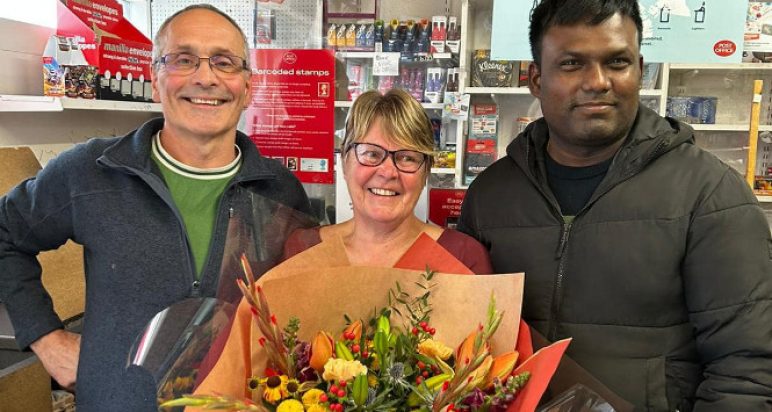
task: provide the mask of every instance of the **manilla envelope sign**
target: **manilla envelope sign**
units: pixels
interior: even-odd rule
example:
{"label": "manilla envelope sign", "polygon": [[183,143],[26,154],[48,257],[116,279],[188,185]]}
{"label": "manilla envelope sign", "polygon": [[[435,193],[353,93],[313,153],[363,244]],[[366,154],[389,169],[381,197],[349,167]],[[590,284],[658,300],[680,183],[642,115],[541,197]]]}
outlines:
{"label": "manilla envelope sign", "polygon": [[58,24],[56,35],[50,39],[43,59],[45,65],[52,57],[69,77],[64,94],[69,97],[93,98],[93,93],[89,93],[89,87],[93,87],[97,98],[101,99],[139,101],[152,101],[151,82],[152,42],[123,17],[123,8],[116,0],[67,0],[64,4],[57,2]]}

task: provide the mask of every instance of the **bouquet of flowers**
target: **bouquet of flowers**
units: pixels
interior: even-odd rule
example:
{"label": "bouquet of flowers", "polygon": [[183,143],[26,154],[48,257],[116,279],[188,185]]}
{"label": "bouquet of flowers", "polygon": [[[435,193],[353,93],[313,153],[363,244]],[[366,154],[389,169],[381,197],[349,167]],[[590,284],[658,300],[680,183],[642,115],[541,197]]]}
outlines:
{"label": "bouquet of flowers", "polygon": [[[434,337],[437,331],[431,324],[431,297],[435,272],[426,272],[416,284],[423,294],[413,297],[398,284],[387,293],[391,306],[376,311],[368,321],[346,319],[347,325],[337,339],[325,331],[318,331],[311,342],[299,340],[300,319],[292,317],[282,329],[271,311],[263,290],[256,286],[247,262],[243,262],[249,283],[240,285],[263,335],[258,342],[265,350],[269,363],[263,376],[252,376],[249,381],[249,387],[262,393],[262,405],[219,396],[193,395],[169,401],[160,406],[205,406],[215,409],[260,410],[275,408],[279,411],[339,412],[352,409],[377,411],[427,409],[434,411],[473,410],[504,410],[513,402],[518,391],[530,379],[529,371],[512,374],[518,355],[517,351],[510,351],[494,358],[491,354],[489,340],[502,322],[502,313],[495,308],[495,299],[490,300],[486,321],[470,333],[455,351]],[[401,327],[392,325],[390,320],[392,312],[405,321]]]}
{"label": "bouquet of flowers", "polygon": [[[415,246],[394,268],[349,267],[339,245],[323,243],[279,266],[255,282],[248,259],[240,259],[246,281],[239,281],[244,297],[238,311],[247,316],[237,316],[222,354],[212,369],[182,382],[197,384],[158,394],[165,406],[203,407],[207,409],[300,411],[318,412],[402,410],[534,410],[569,341],[562,341],[533,354],[527,328],[518,322],[523,283],[523,274],[474,276],[460,276],[426,270],[426,266],[453,273],[470,272],[427,237],[417,240]],[[495,302],[504,303],[505,310],[499,310]],[[229,360],[228,351],[238,354]],[[414,270],[423,265],[424,271]]]}

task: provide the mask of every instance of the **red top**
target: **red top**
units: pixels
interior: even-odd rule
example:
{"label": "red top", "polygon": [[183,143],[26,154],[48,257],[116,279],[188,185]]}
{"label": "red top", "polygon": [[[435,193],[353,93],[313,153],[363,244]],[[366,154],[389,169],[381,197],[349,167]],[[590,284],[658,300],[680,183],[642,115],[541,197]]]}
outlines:
{"label": "red top", "polygon": [[[461,232],[451,229],[445,229],[436,242],[444,248],[476,274],[491,274],[493,271],[488,252],[484,246],[472,237]],[[299,229],[290,234],[285,244],[284,253],[284,259],[287,259],[305,250],[322,242],[320,235],[320,226],[307,229]]]}

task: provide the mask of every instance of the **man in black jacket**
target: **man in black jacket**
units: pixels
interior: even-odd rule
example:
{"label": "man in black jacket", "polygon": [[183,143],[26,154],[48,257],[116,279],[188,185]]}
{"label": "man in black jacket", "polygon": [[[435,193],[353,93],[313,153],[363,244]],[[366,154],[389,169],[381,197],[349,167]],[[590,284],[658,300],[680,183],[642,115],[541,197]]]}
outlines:
{"label": "man in black jacket", "polygon": [[473,182],[464,201],[459,229],[473,235],[488,247],[496,272],[526,272],[523,318],[550,340],[573,337],[568,354],[617,394],[634,404],[637,410],[671,411],[675,410],[746,411],[772,410],[772,241],[766,219],[753,194],[738,173],[695,145],[691,127],[662,117],[638,104],[643,60],[640,54],[642,24],[636,0],[544,0],[534,11],[529,35],[534,62],[529,69],[529,89],[540,100],[544,117],[529,125],[507,148],[507,156],[494,163]]}

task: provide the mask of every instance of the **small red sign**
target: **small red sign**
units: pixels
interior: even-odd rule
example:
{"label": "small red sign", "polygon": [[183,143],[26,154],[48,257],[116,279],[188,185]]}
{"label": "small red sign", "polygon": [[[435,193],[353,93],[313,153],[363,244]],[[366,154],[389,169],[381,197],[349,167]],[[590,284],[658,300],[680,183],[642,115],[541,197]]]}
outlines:
{"label": "small red sign", "polygon": [[737,48],[735,43],[729,40],[722,40],[714,44],[714,53],[721,57],[727,57],[732,55],[736,52]]}
{"label": "small red sign", "polygon": [[461,207],[466,191],[465,189],[436,189],[434,188],[429,190],[429,220],[437,225],[448,228],[455,228],[457,224],[460,215]]}

